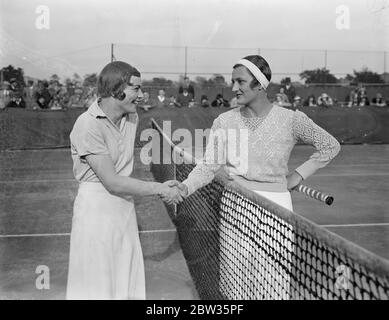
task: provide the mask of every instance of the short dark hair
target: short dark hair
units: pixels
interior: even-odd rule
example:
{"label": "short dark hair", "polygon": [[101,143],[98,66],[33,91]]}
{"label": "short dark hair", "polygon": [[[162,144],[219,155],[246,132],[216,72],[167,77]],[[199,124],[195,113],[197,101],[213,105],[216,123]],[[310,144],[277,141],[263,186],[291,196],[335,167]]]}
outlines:
{"label": "short dark hair", "polygon": [[140,72],[136,68],[125,62],[119,61],[115,61],[106,65],[100,73],[98,77],[97,84],[97,94],[102,98],[111,97],[109,96],[115,95],[119,92],[124,90],[126,86],[130,84],[131,75],[132,76],[140,77]]}
{"label": "short dark hair", "polygon": [[[262,56],[256,55],[250,55],[243,58],[244,59],[249,61],[258,67],[263,74],[264,74],[266,78],[270,83],[272,74],[270,67],[268,63]],[[250,84],[250,88],[254,88],[260,84],[259,82],[251,72],[247,69],[250,74],[254,78]],[[233,69],[244,65],[241,64],[236,64],[233,67]]]}

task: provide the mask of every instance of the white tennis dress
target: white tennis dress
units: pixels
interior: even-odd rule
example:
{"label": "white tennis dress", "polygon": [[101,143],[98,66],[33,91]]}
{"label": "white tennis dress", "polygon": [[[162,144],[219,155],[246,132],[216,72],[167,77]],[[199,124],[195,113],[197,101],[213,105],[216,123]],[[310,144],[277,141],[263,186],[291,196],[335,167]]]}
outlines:
{"label": "white tennis dress", "polygon": [[74,208],[71,235],[68,279],[66,299],[145,299],[145,280],[143,256],[138,231],[134,202],[131,196],[125,199],[111,194],[107,191],[84,159],[87,154],[106,154],[111,156],[117,173],[124,176],[130,176],[133,169],[133,155],[135,135],[138,118],[136,114],[130,114],[123,118],[119,128],[110,121],[95,101],[88,110],[77,119],[70,136],[72,156],[74,165],[73,170],[76,178],[80,183],[78,193],[74,203]]}

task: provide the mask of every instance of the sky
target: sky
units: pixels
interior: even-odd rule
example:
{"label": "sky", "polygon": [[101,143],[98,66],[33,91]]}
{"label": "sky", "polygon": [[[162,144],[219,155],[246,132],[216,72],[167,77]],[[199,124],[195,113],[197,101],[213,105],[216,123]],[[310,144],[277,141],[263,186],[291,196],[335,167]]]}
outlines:
{"label": "sky", "polygon": [[[47,77],[54,73],[64,78],[76,72],[81,75],[100,71],[111,58],[111,43],[114,43],[114,55],[116,59],[126,61],[135,66],[141,71],[144,78],[160,75],[169,78],[187,71],[190,76],[224,73],[227,77],[234,62],[246,55],[259,53],[267,59],[275,75],[282,76],[290,74],[296,77],[303,70],[326,66],[334,73],[341,75],[366,67],[378,72],[389,71],[389,0],[190,0],[0,0],[0,68],[9,64],[24,68],[26,75],[39,78]],[[37,29],[36,21],[41,21],[41,12],[36,11],[41,4],[49,8],[49,29]],[[338,22],[343,12],[336,11],[342,4],[349,11],[349,23],[347,28],[339,28]]]}

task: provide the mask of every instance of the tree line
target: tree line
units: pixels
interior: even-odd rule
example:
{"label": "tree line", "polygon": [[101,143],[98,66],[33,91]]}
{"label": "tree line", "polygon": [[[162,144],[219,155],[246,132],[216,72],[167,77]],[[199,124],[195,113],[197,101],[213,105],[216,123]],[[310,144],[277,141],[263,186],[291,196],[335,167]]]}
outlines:
{"label": "tree line", "polygon": [[[326,68],[319,68],[315,69],[302,71],[299,75],[302,81],[306,84],[308,84],[342,83],[347,82],[353,85],[360,83],[385,83],[383,76],[366,68],[362,68],[360,71],[354,70],[352,74],[347,74],[345,78],[339,79]],[[24,74],[24,70],[21,68],[16,68],[11,65],[0,69],[1,81],[3,84],[5,81],[9,82],[12,80],[17,82],[20,87],[25,87],[26,85]],[[228,85],[223,75],[219,74],[214,74],[208,78],[201,76],[197,76],[192,82],[201,88],[218,87],[224,87]],[[64,84],[68,86],[95,87],[97,83],[97,73],[87,74],[82,78],[76,72],[72,78],[65,78]],[[160,87],[165,88],[179,86],[185,76],[180,75],[178,81],[169,80],[163,77],[155,77],[150,80],[143,80],[143,86],[148,87]],[[51,82],[61,82],[59,76],[54,74],[46,81]],[[280,81],[282,85],[286,78],[285,78]]]}

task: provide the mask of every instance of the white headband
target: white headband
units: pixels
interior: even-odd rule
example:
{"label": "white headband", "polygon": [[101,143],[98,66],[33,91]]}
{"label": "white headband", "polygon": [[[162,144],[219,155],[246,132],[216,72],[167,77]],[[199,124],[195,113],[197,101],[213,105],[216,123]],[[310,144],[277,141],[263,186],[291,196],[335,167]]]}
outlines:
{"label": "white headband", "polygon": [[248,60],[246,59],[242,59],[238,61],[237,64],[240,64],[248,68],[248,69],[260,83],[265,90],[269,84],[269,81],[257,66]]}

